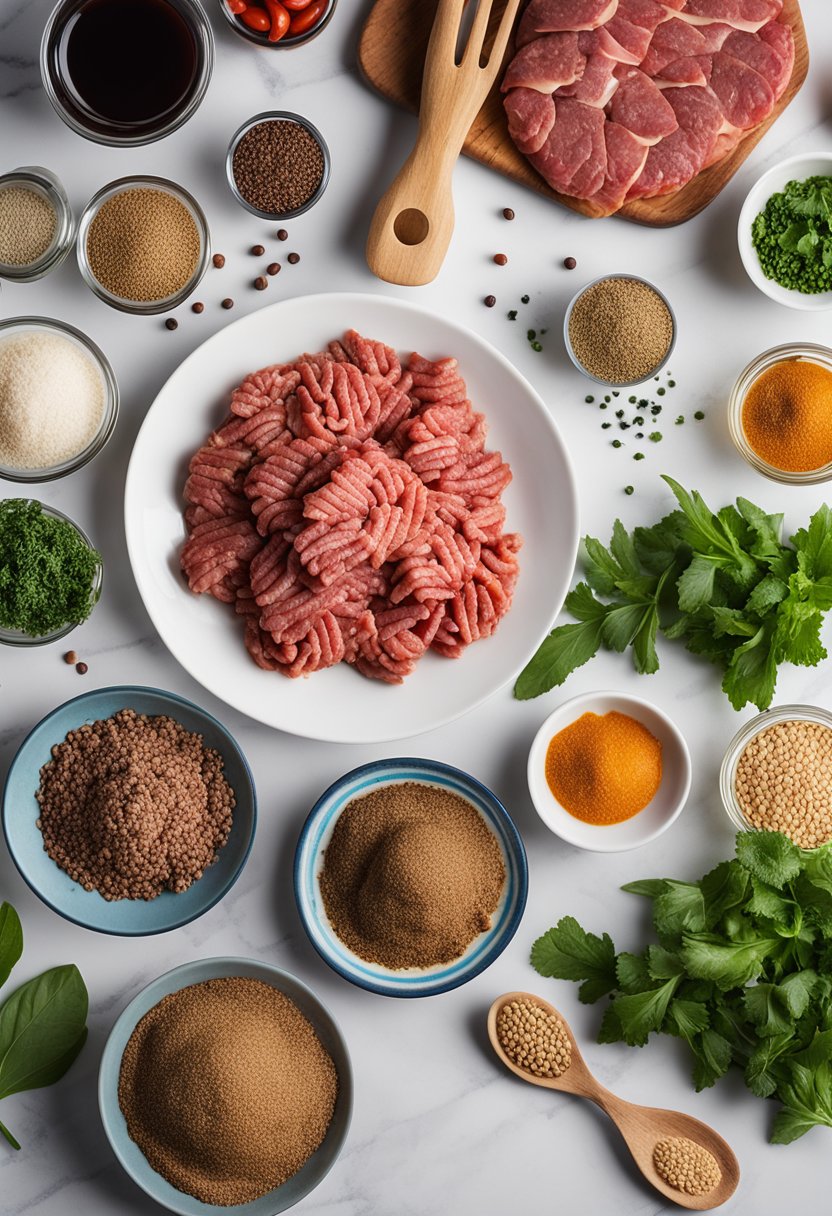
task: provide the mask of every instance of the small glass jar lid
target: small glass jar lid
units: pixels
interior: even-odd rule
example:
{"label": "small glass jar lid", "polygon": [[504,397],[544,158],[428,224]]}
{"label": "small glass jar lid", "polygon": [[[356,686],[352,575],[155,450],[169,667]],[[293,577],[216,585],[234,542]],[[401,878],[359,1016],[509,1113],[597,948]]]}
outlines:
{"label": "small glass jar lid", "polygon": [[[231,190],[239,203],[251,213],[263,219],[274,221],[293,219],[307,212],[320,200],[328,185],[331,163],[329,149],[319,130],[306,118],[293,112],[273,111],[257,114],[241,126],[232,137],[226,159],[226,173]],[[292,178],[302,157],[303,148],[296,148],[291,153],[292,170],[283,181],[275,178],[274,167],[281,157],[279,137],[272,142],[270,135],[280,136],[283,132],[268,132],[270,126],[301,129],[301,138],[310,156],[307,179]],[[287,204],[281,207],[267,205],[272,198],[276,205],[282,196]],[[259,128],[263,128],[262,139],[252,134]],[[319,149],[320,163],[318,167],[314,145]],[[297,135],[286,129],[285,136]]]}
{"label": "small glass jar lid", "polygon": [[38,166],[24,166],[0,176],[0,212],[3,236],[0,242],[0,278],[18,282],[31,282],[43,277],[62,263],[71,249],[76,234],[72,211],[62,183],[51,170]]}

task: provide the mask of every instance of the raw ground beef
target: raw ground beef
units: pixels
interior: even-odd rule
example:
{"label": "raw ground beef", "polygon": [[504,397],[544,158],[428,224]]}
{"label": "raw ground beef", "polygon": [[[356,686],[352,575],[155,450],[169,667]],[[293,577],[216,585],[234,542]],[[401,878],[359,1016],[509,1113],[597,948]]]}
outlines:
{"label": "raw ground beef", "polygon": [[546,181],[559,193],[592,201],[596,214],[612,214],[629,199],[648,198],[678,190],[705,168],[731,151],[745,133],[766,120],[787,86],[795,60],[791,28],[781,20],[783,0],[529,0],[516,30],[516,54],[508,65],[502,84],[510,137]]}

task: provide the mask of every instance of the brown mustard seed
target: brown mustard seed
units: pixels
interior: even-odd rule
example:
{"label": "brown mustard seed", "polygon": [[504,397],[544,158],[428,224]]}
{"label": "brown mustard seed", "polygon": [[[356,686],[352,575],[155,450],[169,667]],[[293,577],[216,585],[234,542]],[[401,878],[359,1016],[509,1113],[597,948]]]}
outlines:
{"label": "brown mustard seed", "polygon": [[288,253],[287,260],[292,265],[298,264],[300,260],[300,256],[297,252]]}
{"label": "brown mustard seed", "polygon": [[265,253],[265,249],[263,245],[259,244],[256,244],[251,247],[250,252],[251,255],[259,257]]}
{"label": "brown mustard seed", "polygon": [[139,1021],[123,1052],[117,1097],[131,1138],[157,1172],[179,1190],[208,1204],[226,1206],[248,1203],[270,1192],[295,1174],[322,1143],[334,1113],[338,1090],[338,1072],[310,1022],[288,997],[262,981],[239,976],[202,981],[166,996]]}
{"label": "brown mustard seed", "polygon": [[219,253],[215,253],[212,258],[212,262],[214,267],[220,269],[224,267],[225,263],[225,258],[223,254]]}
{"label": "brown mustard seed", "polygon": [[509,208],[504,208],[502,212],[503,217],[508,221],[512,221],[515,217],[515,213],[513,209]]}
{"label": "brown mustard seed", "polygon": [[278,240],[282,242],[287,240],[289,235],[287,230],[283,228],[278,229],[276,235]]}
{"label": "brown mustard seed", "polygon": [[496,297],[493,295],[487,295],[484,299],[484,303],[486,307],[491,308],[496,305]]}
{"label": "brown mustard seed", "polygon": [[673,321],[667,305],[653,288],[635,279],[619,276],[605,279],[585,289],[574,303],[568,326],[569,339],[576,359],[592,375],[610,384],[637,383],[651,375],[666,357],[673,338]]}
{"label": "brown mustard seed", "polygon": [[69,665],[74,665],[78,660],[77,654],[73,649],[65,653],[64,658],[65,663]]}
{"label": "brown mustard seed", "polygon": [[89,671],[88,666],[84,661],[80,661],[76,663],[75,668],[76,672],[80,675],[85,675]]}
{"label": "brown mustard seed", "polygon": [[657,1173],[669,1186],[681,1192],[694,1196],[707,1195],[718,1186],[723,1176],[717,1160],[712,1153],[701,1145],[685,1137],[668,1137],[655,1144],[653,1155],[653,1163]]}
{"label": "brown mustard seed", "polygon": [[164,890],[183,892],[215,861],[231,830],[234,795],[223,775],[223,761],[219,753],[203,746],[202,738],[167,716],[148,717],[126,708],[110,718],[83,725],[53,747],[51,760],[42,768],[36,797],[41,813],[37,821],[48,855],[86,890],[98,890],[105,900],[154,898]]}
{"label": "brown mustard seed", "polygon": [[268,265],[267,270],[267,274],[271,276],[275,276],[279,273],[281,268],[279,263],[273,262]]}
{"label": "brown mustard seed", "polygon": [[275,215],[299,210],[309,202],[321,186],[325,167],[324,154],[319,142],[306,127],[295,121],[280,119],[259,122],[244,134],[236,147],[232,160],[232,173],[239,193],[248,204],[262,212]]}
{"label": "brown mustard seed", "polygon": [[221,307],[226,310],[231,310],[234,306],[234,300],[228,296],[227,298],[223,299],[221,303]]}
{"label": "brown mustard seed", "polygon": [[253,283],[254,287],[259,291],[265,290],[268,286],[268,279],[263,276],[258,276]]}
{"label": "brown mustard seed", "polygon": [[198,301],[193,303],[191,307],[192,311],[196,314],[201,314],[204,310],[204,303]]}
{"label": "brown mustard seed", "polygon": [[496,265],[501,266],[505,266],[508,261],[508,256],[502,253],[494,254],[493,260]]}
{"label": "brown mustard seed", "polygon": [[735,778],[735,793],[740,806],[749,823],[756,829],[782,832],[801,848],[812,849],[832,840],[832,729],[819,723],[796,720],[788,720],[768,727],[755,735],[744,748],[738,760]]}
{"label": "brown mustard seed", "polygon": [[171,317],[165,320],[165,326],[167,330],[173,331],[178,328],[178,322],[175,318]]}
{"label": "brown mustard seed", "polygon": [[86,253],[93,276],[112,295],[134,302],[149,302],[163,300],[185,288],[196,272],[201,250],[201,242],[197,225],[187,207],[168,191],[156,188],[128,187],[105,201],[94,216],[86,238]]}
{"label": "brown mustard seed", "polygon": [[360,957],[392,969],[432,966],[458,958],[478,935],[489,928],[507,876],[499,844],[477,809],[466,799],[440,787],[425,783],[409,781],[390,785],[352,800],[341,812],[325,852],[320,887],[326,912],[337,936]]}
{"label": "brown mustard seed", "polygon": [[499,1041],[509,1059],[525,1070],[542,1077],[559,1077],[570,1067],[572,1045],[566,1029],[560,1019],[542,1007],[527,1001],[513,1001],[502,1006],[497,1015],[496,1028]]}
{"label": "brown mustard seed", "polygon": [[577,262],[574,257],[569,256],[563,259],[563,266],[568,270],[572,270],[576,268]]}

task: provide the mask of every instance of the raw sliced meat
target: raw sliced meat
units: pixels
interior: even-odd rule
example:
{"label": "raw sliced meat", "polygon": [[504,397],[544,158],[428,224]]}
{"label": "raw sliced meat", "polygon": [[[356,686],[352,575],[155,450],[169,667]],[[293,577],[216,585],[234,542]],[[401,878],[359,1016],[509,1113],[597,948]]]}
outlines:
{"label": "raw sliced meat", "polygon": [[[721,46],[723,50],[755,70],[766,80],[772,89],[775,100],[779,99],[786,87],[791,75],[794,58],[794,48],[791,30],[787,27],[775,22],[763,28],[759,34],[753,34],[742,31],[732,31]],[[773,28],[784,31],[785,37],[782,52],[764,39],[764,31]]]}
{"label": "raw sliced meat", "polygon": [[[573,194],[578,186],[586,182],[593,187],[587,191],[591,195],[599,189],[604,179],[606,164],[606,152],[604,138],[605,115],[602,111],[567,98],[555,100],[556,116],[554,125],[545,143],[538,152],[529,157],[532,164],[555,190],[565,194]],[[582,172],[588,161],[590,167]]]}
{"label": "raw sliced meat", "polygon": [[688,57],[676,60],[663,68],[660,76],[655,79],[659,88],[663,88],[680,85],[691,85],[706,86],[709,82],[713,64],[712,57],[707,55]]}
{"label": "raw sliced meat", "polygon": [[667,12],[664,6],[654,0],[620,0],[616,15],[623,18],[636,25],[652,31],[661,23],[667,19]]}
{"label": "raw sliced meat", "polygon": [[630,55],[635,57],[635,63],[641,63],[648,49],[652,36],[652,29],[636,24],[617,13],[598,34],[599,40],[604,32],[609,36]]}
{"label": "raw sliced meat", "polygon": [[794,58],[794,39],[791,27],[779,21],[774,20],[761,28],[758,32],[760,39],[769,45],[785,60],[793,62]]}
{"label": "raw sliced meat", "polygon": [[555,103],[552,96],[540,93],[536,90],[521,87],[512,89],[506,98],[505,103],[509,132],[514,142],[521,152],[527,155],[539,151],[545,142],[555,122]]}
{"label": "raw sliced meat", "polygon": [[589,55],[583,75],[580,80],[570,85],[562,87],[558,92],[559,97],[572,97],[576,100],[604,109],[619,85],[614,73],[616,62],[600,52]]}
{"label": "raw sliced meat", "polygon": [[709,83],[712,90],[718,99],[725,118],[734,126],[744,130],[756,126],[770,114],[774,104],[774,95],[771,87],[763,77],[752,68],[724,52],[717,52],[712,57],[713,65]]}
{"label": "raw sliced meat", "polygon": [[707,48],[705,38],[698,28],[672,16],[667,22],[658,26],[651,40],[650,46],[641,63],[642,71],[651,76],[657,76],[667,64],[689,56],[704,54]]}
{"label": "raw sliced meat", "polygon": [[666,90],[664,96],[673,108],[679,126],[675,132],[650,149],[643,171],[628,193],[628,198],[652,197],[674,191],[692,179],[705,165],[723,125],[723,115],[716,97],[707,89],[694,86]]}
{"label": "raw sliced meat", "polygon": [[530,88],[551,95],[559,87],[573,83],[582,77],[587,58],[578,50],[578,37],[576,33],[555,33],[544,35],[527,44],[515,55],[506,72],[501,86],[503,93],[514,87]]}
{"label": "raw sliced meat", "polygon": [[777,17],[782,9],[782,0],[688,0],[680,14],[684,20],[696,24],[703,24],[713,22],[724,22],[738,29],[754,32]]}
{"label": "raw sliced meat", "polygon": [[718,22],[714,22],[709,24],[697,27],[705,41],[704,53],[710,54],[722,49],[725,41],[731,33],[736,32],[733,26]]}
{"label": "raw sliced meat", "polygon": [[612,121],[628,129],[637,139],[648,145],[654,145],[677,129],[678,123],[673,109],[653,80],[637,69],[619,69],[616,73],[620,84],[611,100],[609,114]]}
{"label": "raw sliced meat", "polygon": [[606,214],[612,214],[622,205],[630,188],[642,172],[649,150],[648,146],[634,137],[626,128],[613,121],[607,121],[604,128],[607,162],[605,180],[599,190],[589,200]]}
{"label": "raw sliced meat", "polygon": [[602,25],[615,14],[619,0],[531,0],[522,17],[515,38],[515,45],[519,49],[542,33],[594,29]]}

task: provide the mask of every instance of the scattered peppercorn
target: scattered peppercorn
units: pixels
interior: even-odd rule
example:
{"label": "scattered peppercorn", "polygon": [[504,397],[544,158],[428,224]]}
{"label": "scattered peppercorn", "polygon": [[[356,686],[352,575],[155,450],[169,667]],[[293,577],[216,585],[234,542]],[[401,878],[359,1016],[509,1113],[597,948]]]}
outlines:
{"label": "scattered peppercorn", "polygon": [[226,298],[221,301],[221,308],[228,310],[232,309],[234,305],[233,299],[229,297]]}
{"label": "scattered peppercorn", "polygon": [[76,672],[80,675],[85,675],[88,671],[88,666],[85,662],[81,661],[75,664],[75,668]]}
{"label": "scattered peppercorn", "polygon": [[254,281],[254,287],[259,291],[265,290],[268,286],[268,279],[263,276],[258,276]]}
{"label": "scattered peppercorn", "polygon": [[499,266],[503,266],[507,264],[508,260],[507,255],[499,253],[494,255],[493,259],[494,263]]}
{"label": "scattered peppercorn", "polygon": [[514,220],[515,216],[514,210],[510,208],[504,208],[502,214],[504,218],[509,221]]}
{"label": "scattered peppercorn", "polygon": [[178,322],[174,317],[170,317],[165,320],[165,327],[170,331],[175,331],[178,327]]}
{"label": "scattered peppercorn", "polygon": [[640,431],[638,432],[637,432],[635,437],[638,439],[643,439],[644,437],[644,433]]}
{"label": "scattered peppercorn", "polygon": [[624,488],[624,493],[629,496],[634,493],[634,487],[631,485],[629,485]]}
{"label": "scattered peppercorn", "polygon": [[196,314],[201,314],[204,310],[204,303],[198,301],[193,303],[191,307],[193,312]]}
{"label": "scattered peppercorn", "polygon": [[278,229],[276,235],[278,240],[283,241],[287,240],[289,235],[287,230],[283,228]]}
{"label": "scattered peppercorn", "polygon": [[704,419],[705,415],[703,411],[697,410],[694,415],[695,420],[700,421]]}
{"label": "scattered peppercorn", "polygon": [[563,262],[564,267],[568,270],[572,270],[576,268],[577,262],[575,258],[570,256],[565,258]]}
{"label": "scattered peppercorn", "polygon": [[281,268],[279,263],[273,262],[268,265],[267,270],[267,274],[271,276],[275,276],[279,273]]}
{"label": "scattered peppercorn", "polygon": [[510,321],[515,321],[517,317],[517,310],[510,310],[507,315]]}
{"label": "scattered peppercorn", "polygon": [[529,295],[523,295],[521,298],[521,303],[525,304],[529,304],[530,299]]}
{"label": "scattered peppercorn", "polygon": [[251,255],[259,257],[265,253],[265,247],[261,244],[256,244],[251,247],[250,251]]}
{"label": "scattered peppercorn", "polygon": [[484,299],[484,303],[486,307],[491,308],[496,305],[496,296],[489,294]]}
{"label": "scattered peppercorn", "polygon": [[78,660],[77,654],[74,650],[70,650],[64,654],[64,661],[69,665],[74,665]]}
{"label": "scattered peppercorn", "polygon": [[292,252],[288,254],[287,259],[288,262],[293,265],[297,264],[300,260],[300,256],[297,252]]}
{"label": "scattered peppercorn", "polygon": [[212,263],[215,268],[223,268],[225,264],[225,257],[220,253],[215,253],[212,258]]}
{"label": "scattered peppercorn", "polygon": [[585,398],[585,402],[590,404],[594,403],[595,399],[593,395],[587,395]]}

